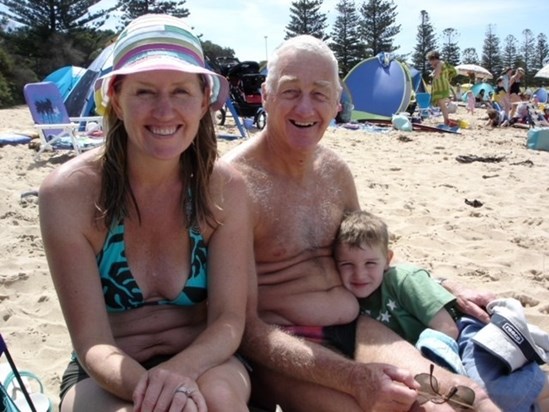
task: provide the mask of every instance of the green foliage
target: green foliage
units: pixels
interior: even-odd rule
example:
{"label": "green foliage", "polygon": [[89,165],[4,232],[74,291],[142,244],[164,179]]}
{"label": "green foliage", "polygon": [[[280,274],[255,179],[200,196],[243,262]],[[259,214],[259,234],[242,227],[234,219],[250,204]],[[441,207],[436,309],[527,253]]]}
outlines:
{"label": "green foliage", "polygon": [[93,13],[89,13],[89,8],[101,2],[101,0],[0,0],[0,4],[6,5],[7,11],[0,12],[1,15],[13,21],[24,28],[28,29],[33,32],[42,37],[48,37],[55,33],[67,33],[86,25],[90,24],[96,27],[100,27],[108,16],[108,12],[113,10],[115,7],[105,10],[100,10]]}
{"label": "green foliage", "polygon": [[336,7],[339,14],[336,18],[331,36],[332,40],[330,46],[334,53],[339,63],[340,74],[342,78],[357,64],[364,58],[364,47],[359,36],[360,18],[358,14],[353,0],[340,0]]}
{"label": "green foliage", "polygon": [[504,45],[502,51],[502,68],[507,67],[515,67],[518,57],[517,43],[517,39],[512,35],[507,35],[504,40]]}
{"label": "green foliage", "polygon": [[217,57],[228,57],[235,58],[235,51],[230,48],[224,48],[220,46],[209,41],[203,41],[202,44],[204,55],[207,61],[211,64],[215,64]]}
{"label": "green foliage", "polygon": [[443,32],[445,40],[443,43],[443,45],[441,53],[444,60],[449,63],[455,66],[459,64],[460,60],[459,56],[460,50],[456,38],[460,36],[457,30],[453,28],[445,28]]}
{"label": "green foliage", "polygon": [[427,11],[423,10],[421,12],[421,20],[416,37],[417,42],[412,57],[412,63],[414,67],[422,73],[422,77],[425,79],[430,66],[426,60],[426,55],[429,51],[438,49],[437,39]]}
{"label": "green foliage", "polygon": [[480,63],[479,58],[478,56],[475,48],[469,47],[470,48],[466,48],[463,50],[461,62],[464,64],[475,64],[479,65]]}
{"label": "green foliage", "polygon": [[137,17],[148,13],[163,14],[168,14],[177,17],[183,18],[189,16],[189,10],[183,7],[187,0],[119,0],[116,9],[122,12],[122,16],[120,20],[121,24],[118,28],[121,30],[131,21]]}
{"label": "green foliage", "polygon": [[481,63],[482,66],[492,73],[497,73],[501,72],[502,68],[502,61],[499,43],[500,43],[499,37],[495,33],[491,24],[490,24],[487,29],[484,43],[482,56]]}
{"label": "green foliage", "polygon": [[393,44],[394,38],[400,31],[401,26],[395,24],[397,14],[396,9],[397,7],[392,0],[369,0],[361,5],[360,11],[363,17],[361,28],[361,35],[362,39],[365,44],[367,54],[371,56],[376,55],[381,52],[394,52],[400,47]]}
{"label": "green foliage", "polygon": [[536,72],[545,66],[547,61],[549,58],[549,46],[546,34],[541,33],[536,37],[536,42],[534,54],[532,64],[534,71]]}
{"label": "green foliage", "polygon": [[286,34],[285,39],[297,36],[303,34],[308,34],[323,40],[327,40],[328,37],[325,33],[327,26],[326,22],[327,18],[325,14],[320,12],[320,8],[323,4],[323,0],[298,0],[291,3],[290,12],[290,21],[286,28]]}

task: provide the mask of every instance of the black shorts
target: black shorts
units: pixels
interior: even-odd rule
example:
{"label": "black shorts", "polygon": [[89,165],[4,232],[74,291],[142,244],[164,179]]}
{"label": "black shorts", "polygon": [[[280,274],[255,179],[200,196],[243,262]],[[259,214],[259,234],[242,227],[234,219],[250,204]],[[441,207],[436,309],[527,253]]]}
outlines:
{"label": "black shorts", "polygon": [[[74,385],[83,380],[90,377],[74,355],[64,372],[60,387],[60,407],[65,395]],[[165,355],[154,357],[141,364],[146,369],[150,369],[171,358],[172,356]]]}

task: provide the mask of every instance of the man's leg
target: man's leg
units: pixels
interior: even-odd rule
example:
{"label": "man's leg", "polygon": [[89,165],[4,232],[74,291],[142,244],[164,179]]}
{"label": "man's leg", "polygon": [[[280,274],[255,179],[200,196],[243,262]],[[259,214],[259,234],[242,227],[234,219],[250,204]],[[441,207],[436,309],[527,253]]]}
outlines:
{"label": "man's leg", "polygon": [[[361,316],[357,324],[357,346],[354,359],[362,363],[378,362],[392,364],[409,370],[415,375],[421,373],[429,373],[431,362],[421,356],[420,352],[414,347],[384,325],[366,316]],[[471,387],[476,392],[476,399],[475,406],[477,411],[496,411],[500,410],[488,398],[484,390],[467,377],[453,374],[442,368],[435,366],[434,373],[441,387],[441,393],[446,393],[453,385],[463,385]]]}
{"label": "man's leg", "polygon": [[337,411],[360,412],[357,404],[350,396],[321,386],[290,378],[269,370],[254,365],[251,375],[252,379],[252,400],[251,404],[274,412],[276,404],[280,405],[284,412],[333,412]]}

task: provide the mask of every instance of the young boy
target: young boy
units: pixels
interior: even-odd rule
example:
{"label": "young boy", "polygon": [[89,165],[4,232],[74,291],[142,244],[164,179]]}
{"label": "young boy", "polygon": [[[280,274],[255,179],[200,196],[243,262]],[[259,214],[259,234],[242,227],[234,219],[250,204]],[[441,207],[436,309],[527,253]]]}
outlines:
{"label": "young boy", "polygon": [[457,310],[455,298],[424,270],[410,265],[390,265],[394,253],[389,248],[389,236],[386,224],[379,218],[365,211],[356,211],[345,215],[336,238],[334,253],[337,266],[344,286],[359,299],[361,311],[383,323],[412,344],[417,344],[425,332],[432,336],[431,329],[455,340],[466,374],[485,387],[492,400],[505,411],[549,411],[549,379],[535,362],[529,362],[509,373],[506,363],[474,343],[473,336],[485,326],[474,319],[462,317]]}

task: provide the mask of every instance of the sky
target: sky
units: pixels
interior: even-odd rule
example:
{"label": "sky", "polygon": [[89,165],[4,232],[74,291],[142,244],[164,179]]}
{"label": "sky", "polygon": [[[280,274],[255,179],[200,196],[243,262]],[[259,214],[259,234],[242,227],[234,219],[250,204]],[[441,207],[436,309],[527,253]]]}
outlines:
{"label": "sky", "polygon": [[[480,58],[488,25],[492,24],[492,30],[499,37],[501,47],[507,35],[512,34],[521,42],[523,30],[529,28],[535,37],[542,32],[549,36],[549,0],[393,0],[397,8],[396,23],[401,25],[401,30],[394,40],[394,45],[400,45],[397,54],[412,53],[416,43],[417,28],[421,21],[421,10],[426,10],[439,40],[439,46],[443,43],[442,31],[452,26],[459,34],[456,40],[461,50],[470,47],[475,47]],[[191,11],[187,21],[204,40],[208,40],[223,47],[231,47],[240,61],[251,60],[259,61],[265,60],[267,55],[284,40],[285,28],[290,20],[290,6],[293,0],[186,0],[185,6]],[[321,12],[328,15],[329,33],[337,16],[336,6],[339,0],[324,0]],[[362,4],[363,0],[354,0],[357,5]],[[112,0],[103,0],[107,3]]]}

